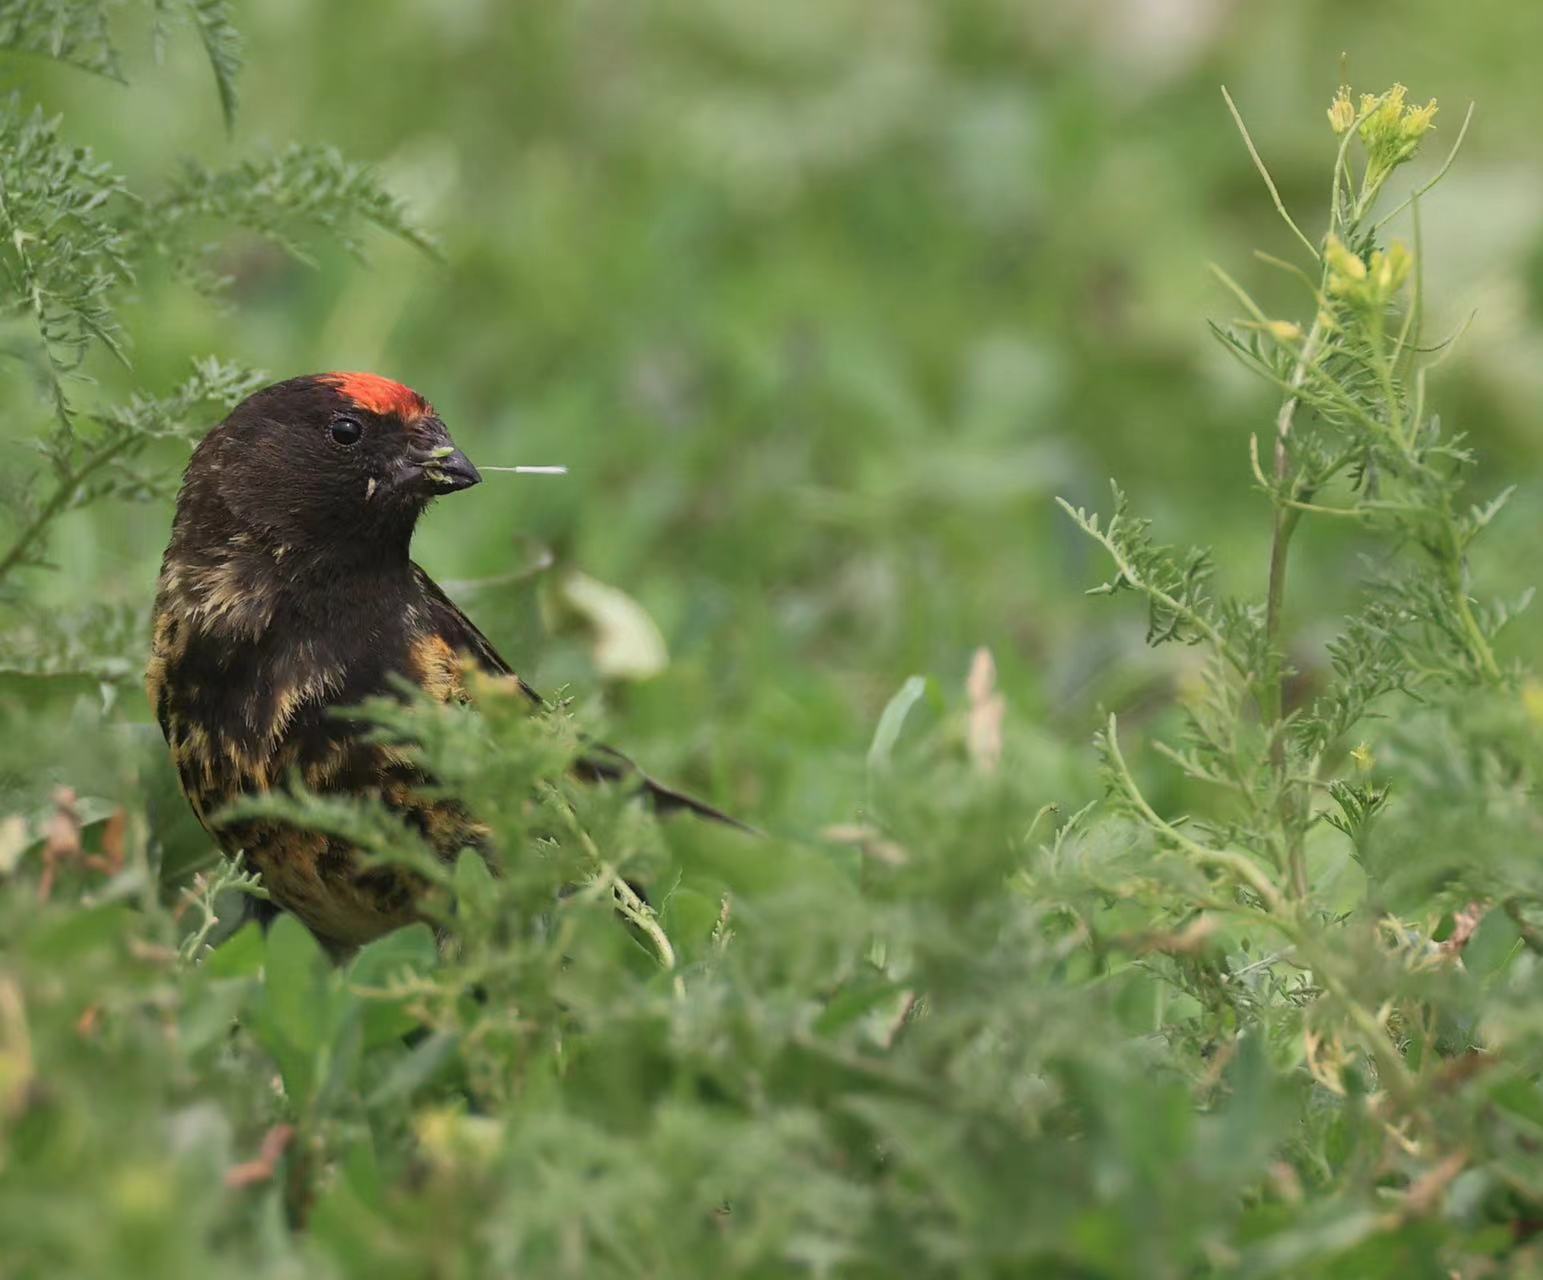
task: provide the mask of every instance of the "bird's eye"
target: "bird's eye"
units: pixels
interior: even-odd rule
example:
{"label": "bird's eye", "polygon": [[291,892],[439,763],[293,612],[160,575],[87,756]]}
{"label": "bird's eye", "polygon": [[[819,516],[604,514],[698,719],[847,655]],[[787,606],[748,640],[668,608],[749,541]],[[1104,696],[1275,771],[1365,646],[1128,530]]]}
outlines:
{"label": "bird's eye", "polygon": [[338,445],[349,446],[357,444],[362,437],[364,427],[357,419],[347,416],[341,416],[334,419],[328,427],[329,438]]}

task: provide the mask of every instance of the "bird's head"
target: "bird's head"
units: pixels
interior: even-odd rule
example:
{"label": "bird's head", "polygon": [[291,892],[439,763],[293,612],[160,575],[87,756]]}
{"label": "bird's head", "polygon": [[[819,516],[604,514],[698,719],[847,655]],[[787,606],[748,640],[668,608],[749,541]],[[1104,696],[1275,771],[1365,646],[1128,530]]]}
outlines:
{"label": "bird's head", "polygon": [[417,518],[433,498],[478,484],[482,476],[451,439],[443,422],[426,399],[399,383],[367,373],[325,373],[289,379],[249,395],[199,446],[190,465],[181,506],[196,520],[196,506],[214,499],[232,516],[241,531],[257,535],[267,543],[347,557],[404,554]]}

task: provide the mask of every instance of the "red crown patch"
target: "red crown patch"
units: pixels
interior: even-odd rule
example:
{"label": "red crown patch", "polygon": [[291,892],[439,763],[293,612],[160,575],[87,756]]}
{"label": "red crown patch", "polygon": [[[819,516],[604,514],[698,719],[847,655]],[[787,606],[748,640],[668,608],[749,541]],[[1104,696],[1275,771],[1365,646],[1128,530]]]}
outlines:
{"label": "red crown patch", "polygon": [[325,375],[321,380],[333,386],[360,408],[382,415],[395,415],[407,421],[432,413],[432,408],[422,396],[402,384],[375,374],[356,372],[338,372]]}

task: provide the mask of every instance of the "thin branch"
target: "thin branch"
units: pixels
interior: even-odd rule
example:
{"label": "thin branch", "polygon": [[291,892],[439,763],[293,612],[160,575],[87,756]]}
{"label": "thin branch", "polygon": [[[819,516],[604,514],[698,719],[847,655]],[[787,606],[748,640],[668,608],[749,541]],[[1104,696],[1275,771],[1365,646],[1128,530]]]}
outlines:
{"label": "thin branch", "polygon": [[52,521],[68,510],[88,476],[140,441],[128,433],[104,446],[63,477],[49,499],[18,534],[11,546],[0,559],[0,581],[26,561],[27,555]]}
{"label": "thin branch", "polygon": [[1056,497],[1055,501],[1082,529],[1102,545],[1113,561],[1120,575],[1135,589],[1161,604],[1203,634],[1238,672],[1246,678],[1249,674],[1246,663],[1222,634],[1210,621],[1168,593],[1148,582],[1137,572],[1106,531],[1099,529],[1093,521],[1085,518],[1063,498]]}
{"label": "thin branch", "polygon": [[1454,162],[1463,143],[1475,110],[1475,103],[1470,103],[1457,137],[1442,166],[1430,180],[1421,186],[1416,188],[1397,206],[1374,224],[1372,229],[1374,234],[1413,202],[1427,193],[1444,178]]}
{"label": "thin branch", "polygon": [[1281,496],[1265,475],[1259,457],[1257,434],[1250,433],[1250,460],[1252,470],[1259,487],[1279,504],[1298,510],[1337,517],[1363,519],[1369,518],[1376,513],[1377,508],[1366,506],[1343,508],[1305,502]]}
{"label": "thin branch", "polygon": [[1286,907],[1277,888],[1249,856],[1229,850],[1218,850],[1198,843],[1158,815],[1142,794],[1120,750],[1117,735],[1117,717],[1112,713],[1107,722],[1105,739],[1110,760],[1115,767],[1117,778],[1128,799],[1152,826],[1196,860],[1227,872],[1254,892],[1269,908],[1276,924],[1288,933],[1294,932],[1288,921],[1277,917]]}
{"label": "thin branch", "polygon": [[1267,169],[1227,88],[1223,84],[1221,92],[1234,121],[1256,166],[1268,189],[1279,214],[1316,261],[1321,257],[1320,252],[1301,230],[1287,210],[1272,177]]}
{"label": "thin branch", "polygon": [[1255,249],[1254,257],[1258,260],[1299,277],[1313,293],[1316,299],[1320,285],[1301,268],[1295,264],[1262,250]]}

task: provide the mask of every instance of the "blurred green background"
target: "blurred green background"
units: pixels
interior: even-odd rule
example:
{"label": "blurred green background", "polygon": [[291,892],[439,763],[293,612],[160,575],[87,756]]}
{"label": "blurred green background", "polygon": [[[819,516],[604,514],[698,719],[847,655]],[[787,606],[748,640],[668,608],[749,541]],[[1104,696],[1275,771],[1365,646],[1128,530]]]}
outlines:
{"label": "blurred green background", "polygon": [[[1323,111],[1342,76],[1371,92],[1402,79],[1415,99],[1440,98],[1439,134],[1409,177],[1435,169],[1471,97],[1479,107],[1460,161],[1424,211],[1433,334],[1478,317],[1433,384],[1434,400],[1482,453],[1476,496],[1518,480],[1522,490],[1489,542],[1482,587],[1515,591],[1535,577],[1543,304],[1536,50],[1543,46],[1543,9],[1510,1],[1262,5],[1203,0],[1118,0],[1092,5],[971,0],[661,0],[531,5],[477,0],[270,0],[238,8],[247,61],[235,134],[227,138],[203,53],[182,39],[155,70],[141,29],[130,35],[129,88],[40,61],[8,60],[4,73],[135,181],[152,183],[182,153],[219,165],[291,140],[328,142],[374,165],[443,247],[442,263],[378,236],[364,266],[329,248],[308,268],[255,241],[228,244],[234,290],[219,309],[170,278],[145,277],[125,319],[134,340],[134,375],[100,369],[106,389],[169,386],[206,351],[283,376],[329,368],[378,370],[426,393],[476,461],[568,464],[566,480],[499,478],[430,512],[415,549],[538,688],[600,689],[584,636],[560,625],[543,556],[624,589],[660,624],[672,661],[651,681],[607,686],[608,731],[654,767],[767,824],[801,831],[848,816],[861,800],[863,752],[885,699],[914,671],[956,699],[976,646],[993,649],[1007,700],[1010,766],[1040,775],[1045,797],[1075,802],[1094,788],[1087,742],[1103,705],[1134,715],[1164,706],[1185,656],[1146,652],[1138,609],[1082,599],[1105,567],[1050,499],[1105,505],[1116,475],[1165,540],[1215,543],[1224,586],[1261,591],[1270,512],[1248,481],[1248,434],[1269,429],[1274,397],[1231,364],[1204,326],[1236,309],[1205,268],[1219,261],[1286,317],[1310,315],[1310,302],[1248,256],[1294,251],[1228,118],[1217,85],[1228,83],[1299,222],[1320,235],[1333,145]],[[147,606],[171,508],[154,504],[87,509],[61,527],[48,591],[61,609],[95,598]],[[1307,526],[1290,604],[1297,664],[1310,673],[1360,573],[1353,532]],[[1542,633],[1536,610],[1508,635],[1506,657],[1533,652]]]}

